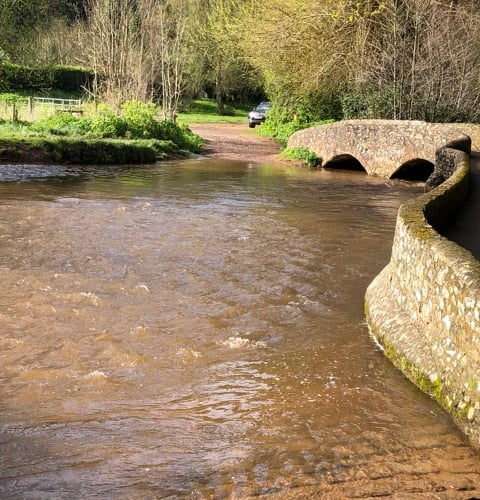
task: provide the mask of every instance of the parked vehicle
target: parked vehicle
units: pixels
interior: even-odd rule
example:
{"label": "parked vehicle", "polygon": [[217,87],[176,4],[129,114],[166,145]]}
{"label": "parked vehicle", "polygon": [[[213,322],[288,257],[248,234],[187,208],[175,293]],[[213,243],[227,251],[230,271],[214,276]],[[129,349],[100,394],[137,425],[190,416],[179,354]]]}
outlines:
{"label": "parked vehicle", "polygon": [[256,125],[260,125],[265,121],[267,112],[271,107],[271,103],[267,101],[264,101],[259,104],[251,111],[249,112],[248,117],[248,123],[250,128],[254,128]]}

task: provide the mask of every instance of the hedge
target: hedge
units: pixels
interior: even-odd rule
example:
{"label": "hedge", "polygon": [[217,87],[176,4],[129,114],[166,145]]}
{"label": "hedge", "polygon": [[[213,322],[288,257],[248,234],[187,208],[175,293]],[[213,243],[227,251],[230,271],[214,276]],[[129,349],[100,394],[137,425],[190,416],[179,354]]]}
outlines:
{"label": "hedge", "polygon": [[68,66],[52,66],[40,68],[31,67],[8,63],[0,64],[0,92],[15,91],[32,91],[52,89],[67,91],[82,91],[83,87],[89,87],[93,79],[94,75],[92,71],[84,68]]}

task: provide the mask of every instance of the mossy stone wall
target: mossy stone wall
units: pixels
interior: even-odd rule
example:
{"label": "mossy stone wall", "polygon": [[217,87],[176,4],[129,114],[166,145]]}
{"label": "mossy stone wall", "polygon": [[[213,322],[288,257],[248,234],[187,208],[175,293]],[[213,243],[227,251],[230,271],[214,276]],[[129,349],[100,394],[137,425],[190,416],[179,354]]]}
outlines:
{"label": "mossy stone wall", "polygon": [[440,148],[436,155],[436,170],[442,171],[447,181],[428,193],[404,204],[399,209],[392,252],[391,261],[369,286],[366,293],[366,316],[371,333],[395,364],[418,386],[433,397],[452,415],[459,426],[469,437],[474,446],[480,447],[480,264],[471,253],[440,235],[438,231],[449,219],[468,194],[470,179],[470,157],[468,153],[450,148]]}

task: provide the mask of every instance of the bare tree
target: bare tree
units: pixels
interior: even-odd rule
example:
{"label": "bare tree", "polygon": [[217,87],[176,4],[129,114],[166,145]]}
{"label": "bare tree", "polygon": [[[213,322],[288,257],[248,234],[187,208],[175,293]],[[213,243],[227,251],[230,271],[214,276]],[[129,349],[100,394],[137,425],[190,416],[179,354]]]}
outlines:
{"label": "bare tree", "polygon": [[158,83],[161,91],[161,98],[162,112],[164,119],[175,120],[176,113],[186,84],[185,80],[186,70],[189,55],[187,42],[188,38],[188,2],[164,2],[157,6],[157,12],[153,22],[156,35],[151,42],[156,48],[157,59],[152,61],[152,66],[155,70],[152,74]]}
{"label": "bare tree", "polygon": [[357,59],[363,65],[355,70],[364,75],[364,83],[368,88],[372,105],[370,109],[371,115],[399,119],[422,119],[430,121],[446,121],[478,116],[477,105],[480,98],[480,88],[478,84],[480,73],[480,44],[475,29],[480,19],[471,2],[453,2],[445,0],[386,0],[381,14],[367,20],[368,28],[367,40],[361,47],[362,57]]}
{"label": "bare tree", "polygon": [[142,101],[149,101],[160,95],[164,119],[174,119],[184,85],[185,66],[187,58],[188,1],[152,0],[87,0],[87,18],[81,41],[84,56],[88,65],[94,69],[98,86],[98,94],[106,101],[115,104],[131,99]]}

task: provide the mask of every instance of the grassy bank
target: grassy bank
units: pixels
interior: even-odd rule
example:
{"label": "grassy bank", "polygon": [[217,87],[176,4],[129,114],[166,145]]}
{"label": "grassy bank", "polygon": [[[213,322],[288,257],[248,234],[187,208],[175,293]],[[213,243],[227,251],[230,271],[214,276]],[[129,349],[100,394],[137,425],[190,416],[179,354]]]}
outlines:
{"label": "grassy bank", "polygon": [[171,141],[151,140],[142,140],[88,139],[69,137],[22,137],[18,136],[0,137],[0,161],[6,162],[33,163],[90,164],[134,164],[151,163],[165,159],[183,157],[188,154]]}
{"label": "grassy bank", "polygon": [[192,133],[186,126],[156,119],[158,109],[152,104],[144,104],[132,101],[122,106],[122,112],[118,113],[105,106],[101,106],[93,112],[82,115],[74,115],[70,113],[58,112],[35,121],[0,121],[0,161],[31,162],[47,162],[91,164],[149,163],[168,158],[176,158],[200,151],[203,144],[201,138]]}

